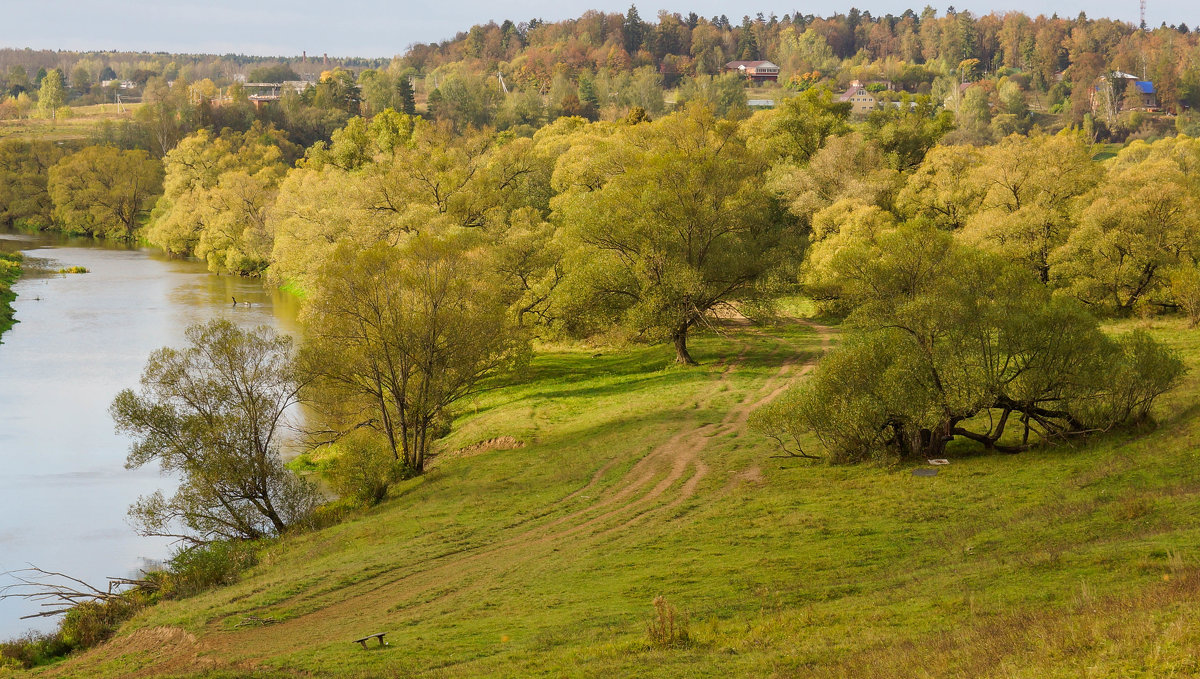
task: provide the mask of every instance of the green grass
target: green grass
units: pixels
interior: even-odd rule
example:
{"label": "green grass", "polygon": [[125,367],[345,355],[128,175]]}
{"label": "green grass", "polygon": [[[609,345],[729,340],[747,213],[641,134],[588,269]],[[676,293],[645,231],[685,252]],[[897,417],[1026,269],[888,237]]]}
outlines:
{"label": "green grass", "polygon": [[[526,447],[445,459],[424,476],[401,484],[386,503],[331,528],[281,540],[261,552],[259,564],[234,586],[154,607],[135,618],[112,644],[38,673],[59,676],[145,676],[700,677],[1065,677],[1194,676],[1200,673],[1200,568],[1200,456],[1196,396],[1200,389],[1200,336],[1175,319],[1140,324],[1177,349],[1193,369],[1185,384],[1158,406],[1159,427],[1012,456],[977,454],[965,446],[935,478],[914,478],[910,468],[813,466],[771,457],[772,448],[732,416],[763,400],[820,350],[817,335],[801,325],[696,338],[697,369],[672,368],[668,348],[641,348],[618,352],[566,349],[540,354],[524,376],[506,381],[463,407],[445,451],[504,435],[520,438]],[[647,633],[658,595],[687,615],[690,643],[682,648],[652,649]],[[388,632],[389,648],[364,651],[350,641],[371,632]],[[249,615],[281,620],[265,627],[237,627]]]}
{"label": "green grass", "polygon": [[35,117],[12,120],[0,120],[0,139],[11,138],[19,138],[49,141],[85,140],[91,138],[95,130],[104,122],[117,122],[123,120],[132,120],[133,112],[139,104],[124,104],[122,112],[118,112],[114,103],[72,107],[70,117],[53,120]]}
{"label": "green grass", "polygon": [[16,282],[21,273],[21,263],[24,259],[20,253],[10,253],[0,252],[0,338],[16,322],[13,316],[14,312],[11,304],[16,296],[11,289],[12,284]]}

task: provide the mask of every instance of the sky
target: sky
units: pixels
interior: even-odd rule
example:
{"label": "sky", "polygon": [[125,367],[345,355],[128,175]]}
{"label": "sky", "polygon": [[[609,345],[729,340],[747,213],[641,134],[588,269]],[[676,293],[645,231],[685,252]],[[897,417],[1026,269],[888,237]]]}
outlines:
{"label": "sky", "polygon": [[[403,54],[412,43],[445,41],[474,24],[511,19],[516,22],[537,18],[553,21],[577,16],[589,9],[624,13],[630,0],[459,0],[426,2],[371,0],[55,0],[0,0],[4,9],[0,27],[0,47],[45,49],[161,51],[180,53],[236,53],[269,56],[297,56],[304,51],[313,55],[387,57]],[[758,4],[725,0],[662,0],[638,5],[642,19],[652,20],[660,9],[683,13],[694,11],[706,17],[725,14],[735,23],[745,14],[830,13],[847,11],[852,5],[877,15],[913,9],[918,12],[927,3],[890,0],[849,0],[844,4],[822,2],[818,6],[798,0],[765,0]],[[1091,17],[1105,16],[1137,23],[1139,0],[963,0],[952,5],[978,14],[1013,10],[1073,17],[1084,11]],[[1147,23],[1155,27],[1161,23],[1200,26],[1200,4],[1192,0],[1147,0]],[[948,3],[932,5],[942,14]]]}

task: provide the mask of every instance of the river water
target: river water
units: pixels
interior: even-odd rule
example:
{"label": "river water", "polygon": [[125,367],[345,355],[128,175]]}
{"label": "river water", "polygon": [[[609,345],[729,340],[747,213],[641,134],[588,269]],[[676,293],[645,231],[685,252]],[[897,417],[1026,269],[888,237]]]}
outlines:
{"label": "river water", "polygon": [[[25,252],[27,274],[13,287],[18,296],[14,306],[18,323],[0,338],[0,573],[34,565],[103,585],[106,576],[131,576],[149,560],[161,560],[170,553],[167,540],[138,537],[126,522],[126,509],[137,497],[160,488],[169,493],[175,484],[152,467],[127,471],[123,465],[130,441],[115,434],[107,408],[118,390],[135,386],[149,353],[160,346],[183,346],[183,330],[192,323],[223,316],[246,328],[265,324],[296,335],[297,300],[252,280],[209,274],[201,263],[168,259],[153,249],[120,247],[88,240],[0,233],[0,249]],[[0,641],[30,629],[50,630],[56,622],[50,619],[19,620],[20,616],[40,610],[37,603],[0,599]],[[86,266],[88,274],[53,274],[48,271],[71,266]],[[233,297],[252,306],[231,306]],[[12,581],[0,576],[0,586]]]}

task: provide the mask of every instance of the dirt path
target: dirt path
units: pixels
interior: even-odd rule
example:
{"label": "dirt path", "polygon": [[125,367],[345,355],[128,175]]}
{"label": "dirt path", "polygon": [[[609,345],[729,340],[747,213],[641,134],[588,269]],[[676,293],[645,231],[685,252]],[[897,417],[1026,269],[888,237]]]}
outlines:
{"label": "dirt path", "polygon": [[[755,389],[743,395],[717,423],[703,422],[697,414],[687,419],[672,436],[636,461],[620,478],[606,487],[603,481],[617,464],[626,459],[618,455],[601,465],[585,485],[547,508],[564,507],[585,498],[593,501],[553,519],[506,536],[486,546],[450,553],[417,563],[406,563],[335,592],[299,594],[314,611],[269,627],[246,629],[231,635],[213,624],[198,640],[176,646],[178,651],[143,670],[142,676],[210,667],[214,659],[235,659],[242,668],[253,666],[261,659],[311,648],[313,640],[341,639],[347,629],[356,629],[355,620],[391,618],[400,607],[408,617],[441,604],[445,598],[486,586],[498,563],[510,569],[556,550],[610,538],[654,517],[670,516],[698,492],[710,469],[700,456],[713,438],[742,433],[752,412],[784,392],[796,378],[810,372],[835,335],[831,328],[804,321],[797,321],[815,330],[823,351],[806,357],[796,352],[781,361],[779,368]],[[744,363],[750,344],[743,340],[741,352],[727,361],[697,396],[697,412],[702,412],[726,391],[730,379]],[[778,343],[772,353],[802,350],[781,338],[765,335]]]}

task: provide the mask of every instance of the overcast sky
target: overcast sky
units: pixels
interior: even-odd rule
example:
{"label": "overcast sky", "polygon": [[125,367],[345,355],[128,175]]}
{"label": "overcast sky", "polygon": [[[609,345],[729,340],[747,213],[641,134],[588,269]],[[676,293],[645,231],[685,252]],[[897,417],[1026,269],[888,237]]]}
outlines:
{"label": "overcast sky", "polygon": [[[403,53],[409,44],[445,40],[477,23],[512,19],[515,23],[533,18],[556,20],[573,17],[590,8],[625,12],[629,0],[509,0],[505,2],[470,0],[430,2],[363,0],[57,0],[1,0],[0,46],[39,49],[163,51],[271,55],[312,55],[386,57]],[[664,0],[638,5],[642,19],[652,19],[660,9],[684,13],[693,11],[708,17],[725,13],[735,23],[744,14],[845,12],[852,4],[816,3],[787,0],[757,4],[712,0]],[[1138,0],[962,0],[953,6],[979,13],[1014,10],[1074,17],[1082,10],[1092,17],[1104,16],[1137,22]],[[1150,25],[1185,23],[1194,27],[1200,25],[1200,4],[1194,0],[1148,0],[1147,21]],[[874,14],[899,13],[910,7],[919,12],[924,4],[893,0],[871,0],[855,5]],[[941,14],[949,3],[934,6]]]}

